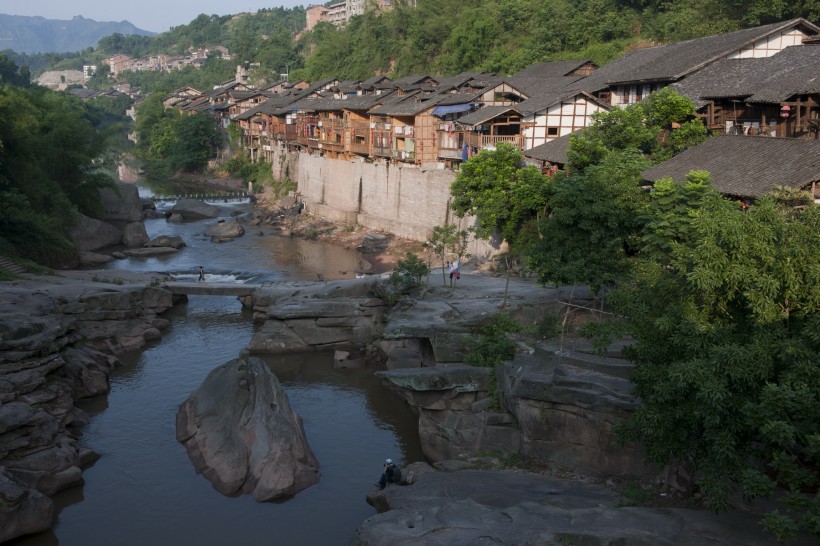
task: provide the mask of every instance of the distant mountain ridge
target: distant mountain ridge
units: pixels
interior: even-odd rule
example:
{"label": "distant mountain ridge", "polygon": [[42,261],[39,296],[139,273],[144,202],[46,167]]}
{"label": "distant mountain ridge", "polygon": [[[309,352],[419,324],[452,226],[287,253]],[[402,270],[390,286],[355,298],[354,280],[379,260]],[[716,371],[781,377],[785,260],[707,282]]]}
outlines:
{"label": "distant mountain ridge", "polygon": [[38,16],[23,16],[0,14],[0,50],[10,49],[20,53],[56,53],[77,52],[89,47],[95,47],[100,38],[113,34],[153,36],[155,33],[139,29],[128,21],[114,22],[99,22],[79,16],[69,20],[48,19]]}

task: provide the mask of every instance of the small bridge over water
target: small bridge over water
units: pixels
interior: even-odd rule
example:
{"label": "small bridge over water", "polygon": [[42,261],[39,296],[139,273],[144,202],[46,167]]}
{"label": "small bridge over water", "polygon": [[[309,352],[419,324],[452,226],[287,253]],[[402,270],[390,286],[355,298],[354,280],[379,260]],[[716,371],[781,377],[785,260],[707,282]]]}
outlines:
{"label": "small bridge over water", "polygon": [[169,282],[164,285],[172,294],[187,295],[231,296],[239,297],[251,295],[257,289],[262,288],[262,285],[258,284],[223,283],[215,282],[182,282],[175,281]]}

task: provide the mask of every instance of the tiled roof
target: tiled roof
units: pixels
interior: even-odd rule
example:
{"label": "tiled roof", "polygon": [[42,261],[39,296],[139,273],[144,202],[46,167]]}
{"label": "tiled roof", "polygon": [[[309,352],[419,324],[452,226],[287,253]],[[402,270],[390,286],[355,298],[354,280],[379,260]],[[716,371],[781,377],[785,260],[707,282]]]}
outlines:
{"label": "tiled roof", "polygon": [[418,98],[421,96],[418,92],[410,95],[400,96],[396,95],[389,98],[382,105],[370,110],[371,114],[379,115],[398,116],[414,116],[424,111],[437,105],[439,101],[443,100],[444,95],[437,95],[430,97]]}
{"label": "tiled roof", "polygon": [[704,100],[719,98],[741,98],[752,103],[780,103],[796,95],[820,93],[820,44],[789,47],[773,56],[759,59],[737,59],[720,61],[673,85],[674,89],[693,98],[700,106]]}
{"label": "tiled roof", "polygon": [[566,135],[552,140],[540,145],[524,151],[523,156],[543,161],[548,161],[552,163],[567,164],[568,162],[567,152],[569,145],[570,135]]}
{"label": "tiled roof", "polygon": [[443,98],[436,104],[440,105],[450,105],[471,103],[477,100],[484,91],[476,91],[478,92],[466,93],[442,93],[440,94]]}
{"label": "tiled roof", "polygon": [[804,188],[813,182],[820,181],[820,140],[804,140],[754,136],[716,136],[698,146],[689,149],[671,159],[644,172],[643,178],[651,183],[666,176],[678,181],[684,181],[691,170],[706,170],[711,174],[713,181],[712,186],[724,194],[745,197],[756,197],[768,192],[776,185]]}
{"label": "tiled roof", "polygon": [[341,111],[345,109],[350,110],[367,110],[378,104],[383,103],[386,99],[388,95],[362,95],[360,96],[352,96],[344,99],[328,98],[308,98],[297,101],[291,104],[292,108],[301,110],[318,112],[323,111]]}
{"label": "tiled roof", "polygon": [[721,34],[693,39],[677,43],[634,50],[628,53],[597,70],[581,82],[585,90],[596,91],[604,88],[608,85],[650,81],[675,81],[691,73],[742,49],[767,36],[792,27],[801,26],[808,31],[819,33],[820,28],[802,18]]}
{"label": "tiled roof", "polygon": [[589,60],[569,60],[567,61],[561,61],[541,62],[532,64],[506,79],[511,80],[519,78],[530,78],[534,77],[543,78],[565,77],[575,70],[589,62]]}
{"label": "tiled roof", "polygon": [[466,114],[457,120],[460,125],[472,126],[481,124],[500,115],[510,111],[517,112],[516,108],[509,106],[486,106],[473,112]]}
{"label": "tiled roof", "polygon": [[407,86],[413,85],[417,85],[422,83],[429,78],[434,79],[428,75],[410,75],[393,81],[392,83],[397,87],[403,88]]}

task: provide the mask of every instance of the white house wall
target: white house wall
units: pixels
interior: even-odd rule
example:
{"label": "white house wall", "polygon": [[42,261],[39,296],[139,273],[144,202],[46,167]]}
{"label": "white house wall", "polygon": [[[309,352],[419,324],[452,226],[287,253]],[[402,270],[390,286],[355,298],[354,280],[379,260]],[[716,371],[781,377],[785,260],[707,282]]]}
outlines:
{"label": "white house wall", "polygon": [[759,40],[749,47],[740,50],[728,56],[729,59],[758,58],[763,58],[772,56],[788,47],[796,45],[801,45],[803,39],[808,36],[798,29],[792,28]]}
{"label": "white house wall", "polygon": [[591,122],[591,117],[593,113],[603,110],[601,106],[581,95],[577,95],[576,97],[564,100],[534,114],[529,115],[524,118],[525,149],[529,149],[562,136],[564,136],[588,126]]}

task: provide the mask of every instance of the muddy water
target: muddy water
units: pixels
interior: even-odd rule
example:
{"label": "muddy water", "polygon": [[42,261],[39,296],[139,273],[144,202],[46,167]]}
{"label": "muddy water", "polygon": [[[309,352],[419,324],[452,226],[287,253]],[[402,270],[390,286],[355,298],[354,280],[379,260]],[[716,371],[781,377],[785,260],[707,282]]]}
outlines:
{"label": "muddy water", "polygon": [[[410,462],[423,459],[416,434],[416,420],[407,408],[372,377],[374,369],[334,370],[330,353],[267,359],[283,384],[294,409],[302,416],[308,440],[322,466],[320,483],[279,503],[256,503],[248,495],[230,499],[216,492],[202,476],[195,474],[184,449],[175,439],[175,417],[179,406],[213,368],[237,356],[248,343],[254,327],[249,313],[232,297],[191,296],[188,303],[167,313],[173,325],[159,343],[125,359],[128,364],[114,373],[110,395],[85,403],[92,416],[81,442],[101,453],[101,459],[84,473],[85,485],[57,495],[59,512],[53,532],[14,541],[15,545],[201,545],[341,545],[349,542],[359,524],[375,512],[363,499],[380,474],[384,457]],[[167,271],[177,276],[194,275],[197,265],[205,265],[208,275],[221,280],[310,279],[318,272],[329,278],[341,278],[357,264],[359,256],[343,249],[265,234],[215,246],[201,234],[210,221],[173,225],[161,220],[147,221],[148,235],[180,233],[189,245],[176,255],[159,259],[125,260],[111,264],[112,276],[120,269]]]}

